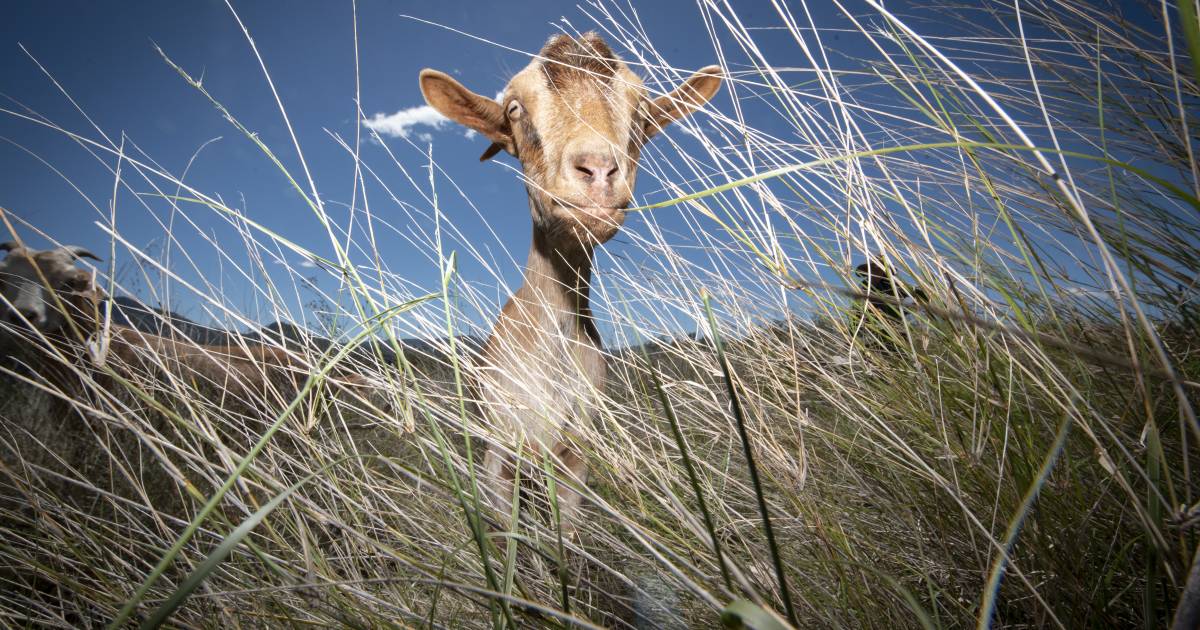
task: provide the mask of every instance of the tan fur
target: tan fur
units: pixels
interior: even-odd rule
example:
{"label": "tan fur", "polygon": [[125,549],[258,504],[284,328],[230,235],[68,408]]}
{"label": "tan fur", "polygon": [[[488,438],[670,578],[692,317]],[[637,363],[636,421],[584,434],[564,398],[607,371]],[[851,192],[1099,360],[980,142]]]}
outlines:
{"label": "tan fur", "polygon": [[[481,133],[493,143],[482,159],[504,150],[521,160],[533,222],[533,237],[521,288],[507,301],[484,348],[480,384],[485,411],[500,439],[511,448],[490,447],[484,459],[497,509],[509,510],[515,464],[508,452],[519,450],[536,463],[548,455],[571,482],[581,486],[587,482],[587,467],[575,434],[595,416],[602,396],[606,372],[605,359],[589,305],[593,250],[617,234],[632,198],[641,148],[663,126],[698,109],[714,95],[721,82],[721,70],[713,65],[700,71],[674,92],[651,100],[643,83],[594,32],[575,38],[562,35],[551,38],[537,58],[510,80],[498,102],[471,92],[443,73],[427,69],[420,74],[420,86],[428,103],[447,117]],[[558,500],[564,527],[572,529],[581,501],[580,494],[560,483]]]}

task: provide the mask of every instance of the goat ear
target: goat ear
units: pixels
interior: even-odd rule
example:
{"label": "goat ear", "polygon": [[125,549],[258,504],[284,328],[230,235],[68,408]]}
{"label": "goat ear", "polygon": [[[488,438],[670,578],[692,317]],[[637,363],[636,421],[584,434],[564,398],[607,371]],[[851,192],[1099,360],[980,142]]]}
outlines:
{"label": "goat ear", "polygon": [[89,258],[94,260],[101,261],[102,259],[85,248],[78,246],[65,246],[60,249],[70,256],[72,261],[82,258]]}
{"label": "goat ear", "polygon": [[[510,126],[501,105],[484,96],[474,93],[446,74],[432,69],[423,69],[420,74],[420,88],[427,103],[445,117],[478,132],[493,142],[493,147],[497,145],[511,153],[515,153]],[[498,151],[490,147],[481,160],[495,155]]]}
{"label": "goat ear", "polygon": [[19,248],[19,244],[13,241],[9,241],[0,243],[0,251],[7,252],[14,250]]}
{"label": "goat ear", "polygon": [[480,157],[479,160],[481,162],[485,161],[493,157],[505,148],[497,142],[493,142]]}
{"label": "goat ear", "polygon": [[713,65],[704,68],[696,72],[681,85],[670,93],[654,99],[649,105],[649,118],[645,123],[644,131],[647,138],[653,137],[667,125],[694,112],[708,102],[720,88],[723,76],[723,72],[719,66]]}

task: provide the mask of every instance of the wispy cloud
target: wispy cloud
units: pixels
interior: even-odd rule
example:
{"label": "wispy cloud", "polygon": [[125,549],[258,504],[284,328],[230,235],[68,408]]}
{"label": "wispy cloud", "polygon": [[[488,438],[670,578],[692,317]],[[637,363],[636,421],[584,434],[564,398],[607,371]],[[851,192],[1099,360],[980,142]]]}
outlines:
{"label": "wispy cloud", "polygon": [[[364,126],[384,136],[407,138],[414,138],[422,142],[430,142],[433,137],[430,131],[441,131],[451,126],[451,121],[427,104],[403,109],[391,114],[377,113],[363,121]],[[472,139],[479,135],[473,130],[464,128],[463,132],[466,138]],[[498,92],[494,98],[498,102],[504,92]]]}
{"label": "wispy cloud", "polygon": [[[378,113],[365,120],[363,124],[368,128],[382,135],[405,138],[409,138],[415,128],[426,127],[435,130],[443,129],[451,122],[432,107],[428,105],[422,105],[400,110],[391,114]],[[422,133],[418,138],[423,141],[431,137],[427,131]]]}

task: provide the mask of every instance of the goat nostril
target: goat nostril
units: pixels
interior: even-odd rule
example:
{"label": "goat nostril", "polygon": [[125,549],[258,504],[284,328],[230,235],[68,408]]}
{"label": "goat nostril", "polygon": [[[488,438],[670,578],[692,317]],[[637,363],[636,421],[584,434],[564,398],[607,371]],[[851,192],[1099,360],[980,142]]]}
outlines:
{"label": "goat nostril", "polygon": [[620,172],[620,167],[614,158],[597,153],[581,153],[574,156],[569,163],[575,172],[579,182],[592,186],[600,185],[606,188],[611,186]]}

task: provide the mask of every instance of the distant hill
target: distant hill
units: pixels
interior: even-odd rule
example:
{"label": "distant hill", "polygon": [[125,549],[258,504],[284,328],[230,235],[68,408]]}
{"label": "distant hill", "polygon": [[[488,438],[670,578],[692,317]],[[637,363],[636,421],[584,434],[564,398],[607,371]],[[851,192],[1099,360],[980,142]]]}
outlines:
{"label": "distant hill", "polygon": [[114,323],[132,328],[146,333],[169,337],[182,336],[201,344],[210,345],[224,345],[232,342],[232,337],[227,331],[202,325],[171,311],[150,307],[135,299],[122,296],[111,300]]}
{"label": "distant hill", "polygon": [[[111,300],[113,307],[113,322],[151,334],[169,337],[183,337],[203,345],[225,345],[235,343],[239,335],[229,331],[200,324],[180,314],[164,309],[149,306],[135,299],[122,296]],[[328,350],[335,345],[333,341],[292,323],[279,321],[239,336],[242,340],[274,345],[303,344],[320,351]],[[444,359],[449,348],[448,337],[432,339],[410,338],[399,340],[406,354],[415,359]],[[392,364],[396,363],[396,354],[385,341],[375,340],[363,344],[352,353],[352,358],[363,362],[375,362],[377,355],[385,363]],[[455,338],[458,352],[471,355],[482,349],[484,339],[466,335]]]}

